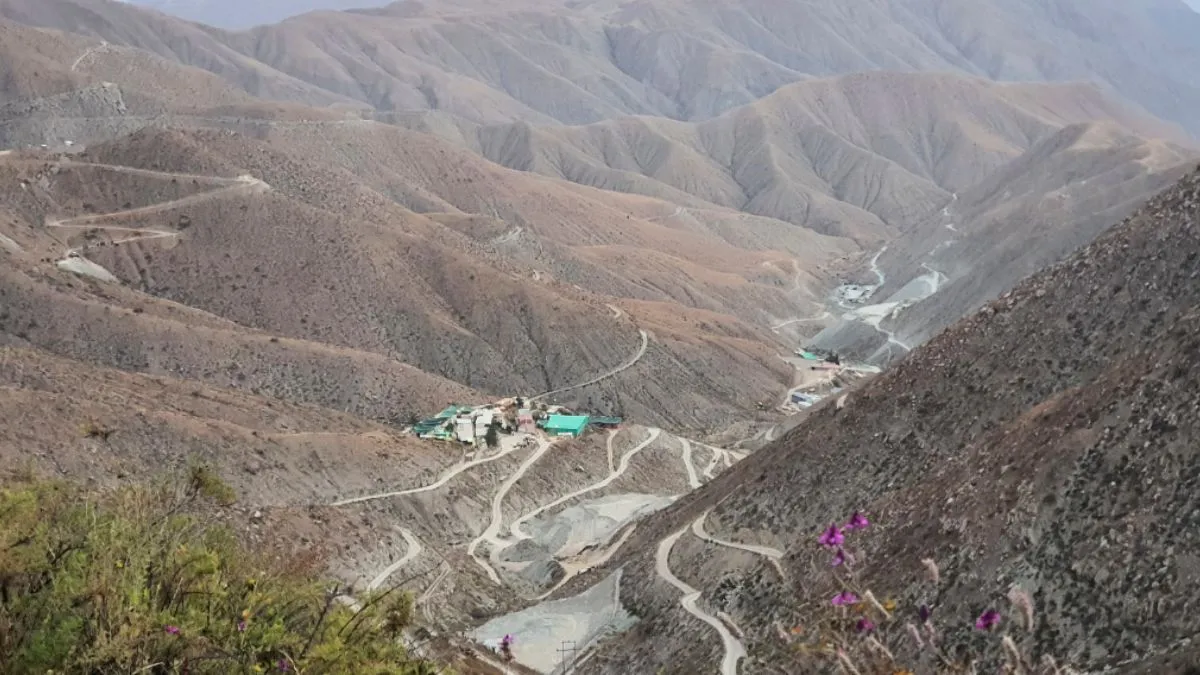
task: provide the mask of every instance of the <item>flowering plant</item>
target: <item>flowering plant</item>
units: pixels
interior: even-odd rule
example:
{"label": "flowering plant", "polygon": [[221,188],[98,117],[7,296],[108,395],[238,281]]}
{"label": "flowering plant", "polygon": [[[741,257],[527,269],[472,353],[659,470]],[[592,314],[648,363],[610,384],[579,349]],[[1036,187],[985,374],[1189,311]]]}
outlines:
{"label": "flowering plant", "polygon": [[[934,614],[942,578],[936,561],[929,557],[921,561],[924,574],[915,608],[904,608],[888,596],[882,602],[862,581],[865,557],[859,549],[851,547],[853,535],[869,528],[871,524],[864,513],[855,511],[845,523],[831,523],[815,539],[818,546],[813,565],[814,570],[827,569],[839,591],[830,598],[823,599],[807,624],[785,629],[782,624],[775,625],[781,640],[791,647],[792,656],[810,673],[821,661],[845,675],[915,675],[917,664],[926,665],[925,673],[976,675],[981,660],[969,652],[956,650],[953,659],[943,647],[941,633],[935,625]],[[1034,606],[1030,594],[1014,585],[1007,596],[1014,620],[1006,622],[1000,610],[992,607],[983,608],[974,620],[974,631],[994,637],[983,642],[984,648],[1000,651],[1004,675],[1071,675],[1078,672],[1045,655],[1039,662],[1022,652],[1008,630],[1013,627],[1032,633],[1034,626]],[[909,664],[895,654],[906,644],[916,664]]]}

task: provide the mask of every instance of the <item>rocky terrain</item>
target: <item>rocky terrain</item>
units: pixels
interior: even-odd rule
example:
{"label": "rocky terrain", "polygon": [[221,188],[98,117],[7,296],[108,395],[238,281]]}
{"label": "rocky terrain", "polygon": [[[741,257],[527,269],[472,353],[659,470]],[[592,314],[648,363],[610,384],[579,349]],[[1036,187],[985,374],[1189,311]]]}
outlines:
{"label": "rocky terrain", "polygon": [[877,362],[890,362],[1014,285],[1019,280],[1062,258],[1141,206],[1147,196],[1172,184],[1192,169],[1197,153],[1195,143],[1176,144],[1142,140],[1106,123],[1071,124],[1039,142],[1025,154],[1005,164],[973,186],[954,194],[942,209],[873,256],[875,277],[863,276],[863,282],[874,282],[870,298],[845,307],[851,310],[846,319],[830,326],[812,339],[812,345],[837,348],[847,354]]}
{"label": "rocky terrain", "polygon": [[[0,482],[35,473],[106,490],[207,462],[241,498],[220,516],[253,545],[277,554],[319,552],[333,575],[354,585],[339,601],[394,584],[411,591],[422,627],[407,638],[444,663],[469,660],[465,673],[550,672],[573,640],[580,673],[816,672],[829,665],[793,648],[836,589],[815,539],[823,527],[861,510],[872,524],[854,537],[850,563],[900,618],[932,603],[946,648],[974,652],[989,670],[1001,655],[970,623],[1017,583],[1036,599],[1037,625],[1013,634],[1021,648],[1094,669],[1112,666],[1145,673],[1188,665],[1194,583],[1192,417],[1200,176],[1193,110],[1200,101],[1200,18],[1177,1],[984,3],[637,0],[629,3],[526,0],[501,7],[463,0],[309,14],[251,28],[288,12],[337,6],[263,4],[241,13],[216,0],[156,4],[157,12],[109,0],[0,0]],[[571,440],[528,429],[479,446],[415,439],[410,428],[452,403],[476,406],[515,396],[623,421]],[[927,669],[900,631],[879,630],[881,645]],[[513,664],[480,647],[519,633]],[[938,593],[918,583],[926,556],[941,566]],[[170,15],[228,17],[219,28]]]}
{"label": "rocky terrain", "polygon": [[[665,665],[665,672],[696,672],[720,661],[724,650],[708,626],[688,618],[679,605],[679,592],[656,572],[654,556],[664,538],[685,529],[669,564],[702,593],[701,606],[726,613],[745,636],[744,672],[771,672],[789,657],[775,625],[806,625],[816,607],[837,592],[830,575],[813,571],[825,565],[816,537],[822,529],[859,509],[873,521],[853,550],[862,560],[858,573],[880,597],[896,598],[898,613],[915,618],[918,604],[933,605],[946,644],[981,648],[970,623],[986,607],[1007,605],[1004,595],[1013,583],[1031,592],[1038,610],[1033,631],[1013,633],[1034,655],[1052,654],[1088,670],[1114,666],[1133,672],[1186,644],[1195,631],[1185,608],[1197,591],[1193,572],[1196,463],[1191,413],[1199,403],[1190,374],[1197,368],[1197,223],[1200,216],[1200,172],[1193,172],[1091,245],[1033,277],[926,344],[839,405],[827,404],[777,442],[643,524],[605,570],[623,567],[622,601],[641,620],[630,632],[605,644],[580,672],[636,672]],[[709,530],[734,541],[779,546],[785,578],[781,580],[768,559],[705,544],[686,529],[706,513]],[[924,557],[937,561],[942,581],[935,595],[922,582]],[[909,654],[912,641],[901,631],[887,646]],[[1174,658],[1176,672],[1185,672],[1191,658]]]}

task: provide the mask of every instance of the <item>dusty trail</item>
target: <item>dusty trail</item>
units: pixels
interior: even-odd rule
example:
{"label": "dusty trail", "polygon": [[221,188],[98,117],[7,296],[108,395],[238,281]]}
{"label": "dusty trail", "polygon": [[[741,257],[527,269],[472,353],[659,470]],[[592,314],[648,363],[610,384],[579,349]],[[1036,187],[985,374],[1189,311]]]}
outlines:
{"label": "dusty trail", "polygon": [[518,225],[511,231],[497,238],[494,243],[498,245],[508,243],[514,240],[524,232],[523,226]]}
{"label": "dusty trail", "polygon": [[109,50],[111,46],[107,42],[102,40],[100,44],[96,46],[87,48],[72,64],[70,67],[70,71],[74,73],[84,60],[99,53],[104,52]]}
{"label": "dusty trail", "polygon": [[745,443],[756,441],[765,437],[771,430],[771,428],[767,428],[761,430],[753,436],[742,439],[733,444],[732,448],[743,448]]}
{"label": "dusty trail", "polygon": [[620,430],[614,429],[608,433],[606,440],[606,447],[608,468],[610,473],[614,472],[616,470],[614,458],[614,449],[613,444],[616,436],[619,431]]}
{"label": "dusty trail", "polygon": [[200,181],[224,187],[231,187],[239,185],[256,184],[267,185],[265,182],[246,174],[235,177],[228,177],[186,173],[170,172],[119,165],[83,162],[71,160],[62,160],[55,163],[60,167],[101,169],[112,172],[138,176],[157,178]]}
{"label": "dusty trail", "polygon": [[437,588],[449,575],[452,569],[448,562],[443,561],[442,566],[442,570],[436,578],[416,600],[414,604],[420,605],[428,601]]}
{"label": "dusty trail", "polygon": [[713,455],[707,467],[703,470],[702,475],[708,480],[712,480],[715,476],[716,470],[719,464],[724,464],[725,468],[731,468],[734,462],[745,457],[731,451],[706,444],[701,444],[705,447],[712,451]]}
{"label": "dusty trail", "polygon": [[[121,244],[147,240],[179,236],[179,232],[152,228],[135,228],[97,224],[102,221],[117,220],[155,214],[239,192],[255,193],[270,190],[270,185],[250,175],[229,178],[165,172],[113,165],[84,163],[71,161],[60,161],[57,166],[84,168],[99,168],[112,172],[149,177],[200,181],[221,186],[217,189],[183,198],[136,208],[102,214],[91,214],[62,219],[48,217],[45,222],[46,228],[93,230],[102,230],[116,232],[137,233],[136,235],[114,240],[112,244]],[[79,255],[81,249],[87,249],[86,245],[79,248],[68,248],[67,255]]]}
{"label": "dusty trail", "polygon": [[885,245],[873,256],[869,264],[870,271],[877,277],[877,289],[883,288],[886,283],[886,277],[878,265],[878,261],[880,257],[889,247]]}
{"label": "dusty trail", "polygon": [[391,575],[420,555],[423,550],[421,543],[407,528],[397,527],[406,543],[406,551],[404,555],[380,572],[366,587],[366,591],[373,591],[380,587]]}
{"label": "dusty trail", "polygon": [[826,310],[819,315],[811,317],[802,317],[790,319],[771,327],[772,331],[777,332],[784,327],[792,324],[825,320],[832,317],[832,313]]}
{"label": "dusty trail", "polygon": [[748,552],[764,557],[771,563],[781,578],[785,578],[784,571],[779,561],[783,558],[783,551],[770,547],[737,543],[719,539],[709,534],[704,528],[704,524],[711,510],[705,512],[701,517],[693,521],[691,528],[694,535],[703,541],[725,547]]}
{"label": "dusty trail", "polygon": [[724,654],[720,668],[721,675],[737,675],[739,661],[746,656],[746,650],[741,642],[726,626],[722,621],[699,608],[698,603],[701,593],[681,580],[672,573],[669,563],[669,557],[674,545],[688,529],[684,528],[663,539],[658,546],[655,562],[657,575],[683,593],[679,603],[688,613],[711,626],[720,635],[724,648]]}
{"label": "dusty trail", "polygon": [[557,394],[592,385],[604,380],[615,376],[627,370],[637,364],[644,355],[647,350],[649,342],[649,334],[644,330],[639,329],[641,340],[641,344],[637,352],[632,359],[616,368],[590,380],[574,385],[546,392],[528,399],[532,402]]}
{"label": "dusty trail", "polygon": [[468,553],[484,570],[492,581],[498,585],[502,583],[499,576],[489,561],[475,554],[480,543],[487,541],[490,546],[489,558],[494,558],[499,551],[507,547],[510,543],[498,537],[503,520],[502,501],[511,489],[527,472],[555,443],[547,439],[539,439],[539,445],[499,488],[493,497],[491,505],[491,521],[485,530],[468,545]]}
{"label": "dusty trail", "polygon": [[692,460],[692,446],[690,441],[686,438],[678,437],[682,447],[682,459],[687,475],[690,488],[694,490],[702,486]]}
{"label": "dusty trail", "polygon": [[519,541],[532,538],[528,534],[522,531],[522,526],[530,520],[547,511],[585,494],[608,486],[627,471],[634,456],[654,442],[661,435],[661,429],[651,428],[647,438],[641,443],[624,454],[621,458],[618,466],[605,478],[593,484],[563,496],[520,517],[511,526],[511,531],[514,538]]}
{"label": "dusty trail", "polygon": [[683,214],[685,210],[683,206],[676,206],[675,210],[671,213],[663,216],[658,216],[642,219],[646,222],[658,222],[679,216]]}
{"label": "dusty trail", "polygon": [[426,492],[438,489],[460,474],[467,470],[480,465],[498,460],[514,452],[525,439],[533,436],[523,434],[501,437],[501,451],[497,454],[479,458],[461,463],[452,467],[436,482],[426,486],[382,493],[341,500],[330,504],[334,506],[342,506],[382,499]]}

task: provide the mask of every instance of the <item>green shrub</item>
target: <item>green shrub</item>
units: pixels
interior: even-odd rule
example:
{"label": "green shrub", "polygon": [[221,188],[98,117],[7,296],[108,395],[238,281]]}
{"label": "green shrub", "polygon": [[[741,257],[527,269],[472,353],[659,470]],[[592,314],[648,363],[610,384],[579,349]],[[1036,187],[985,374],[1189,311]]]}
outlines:
{"label": "green shrub", "polygon": [[357,597],[363,608],[357,612],[335,599],[340,589],[319,579],[315,561],[293,556],[279,563],[244,549],[229,530],[214,522],[211,502],[231,503],[233,492],[209,470],[195,466],[184,481],[129,488],[105,495],[89,494],[67,483],[28,481],[0,490],[0,673],[172,674],[293,672],[313,675],[368,674],[422,675],[434,673],[433,666],[408,657],[399,641],[412,618],[412,597],[395,589]]}

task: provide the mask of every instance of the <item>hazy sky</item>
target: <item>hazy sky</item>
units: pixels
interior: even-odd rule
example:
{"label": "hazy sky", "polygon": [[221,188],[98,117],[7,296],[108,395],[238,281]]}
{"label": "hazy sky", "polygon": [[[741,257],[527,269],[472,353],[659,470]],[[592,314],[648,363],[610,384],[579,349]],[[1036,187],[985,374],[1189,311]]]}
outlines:
{"label": "hazy sky", "polygon": [[1200,11],[1200,0],[1185,0],[1185,2],[1198,11]]}

